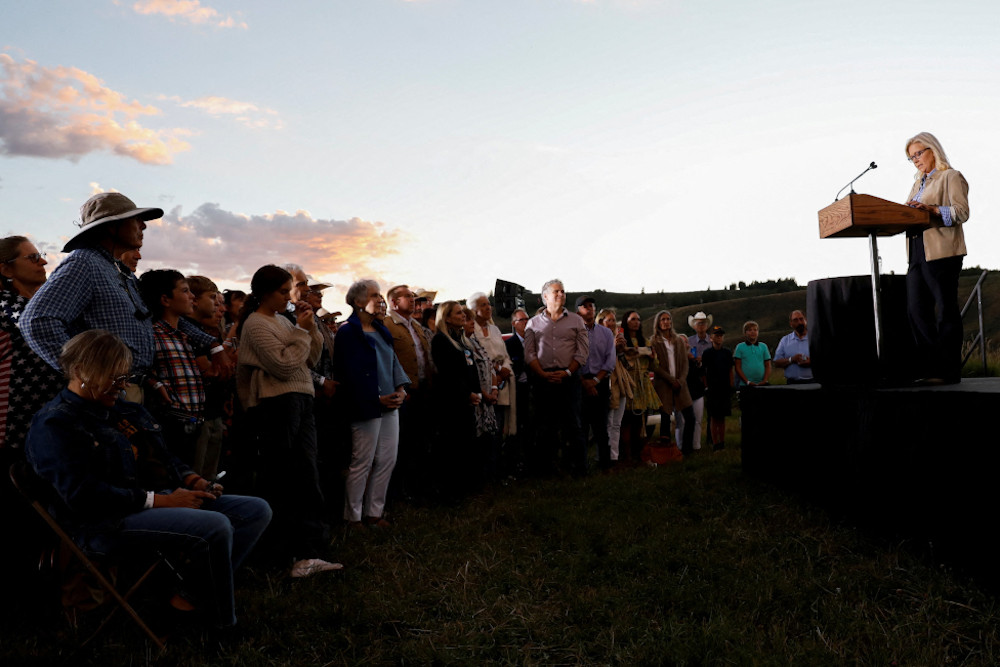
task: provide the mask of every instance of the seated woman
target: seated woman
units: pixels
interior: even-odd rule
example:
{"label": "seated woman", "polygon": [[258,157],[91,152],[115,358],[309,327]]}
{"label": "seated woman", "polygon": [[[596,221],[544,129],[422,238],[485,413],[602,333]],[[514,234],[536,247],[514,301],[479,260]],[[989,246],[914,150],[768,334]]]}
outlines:
{"label": "seated woman", "polygon": [[406,397],[405,386],[410,383],[394,352],[391,335],[383,323],[385,302],[375,280],[360,280],[351,285],[345,298],[353,313],[338,330],[334,346],[334,375],[340,383],[338,394],[346,403],[352,438],[352,457],[345,484],[345,500],[344,517],[353,528],[362,526],[362,517],[373,526],[387,527],[388,523],[383,517],[387,489],[395,466],[399,441],[399,409]]}
{"label": "seated woman", "polygon": [[165,449],[160,428],[142,406],[124,401],[121,396],[131,368],[132,354],[122,340],[107,331],[91,330],[77,335],[63,346],[60,362],[70,384],[35,416],[26,442],[26,457],[38,475],[53,485],[59,499],[52,512],[82,547],[98,553],[143,551],[184,552],[184,578],[187,588],[170,600],[175,609],[190,610],[193,605],[203,608],[217,627],[229,627],[236,623],[232,573],[242,563],[270,521],[271,509],[263,499],[222,494],[222,487],[199,476]]}

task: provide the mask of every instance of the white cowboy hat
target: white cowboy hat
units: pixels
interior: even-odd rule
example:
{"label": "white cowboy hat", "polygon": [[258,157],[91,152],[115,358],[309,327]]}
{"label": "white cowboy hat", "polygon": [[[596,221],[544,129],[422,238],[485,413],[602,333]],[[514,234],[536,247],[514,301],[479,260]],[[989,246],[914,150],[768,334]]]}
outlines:
{"label": "white cowboy hat", "polygon": [[693,329],[695,321],[702,320],[706,320],[708,328],[712,326],[713,319],[712,315],[706,315],[703,311],[699,311],[696,313],[688,317],[688,322],[689,326]]}

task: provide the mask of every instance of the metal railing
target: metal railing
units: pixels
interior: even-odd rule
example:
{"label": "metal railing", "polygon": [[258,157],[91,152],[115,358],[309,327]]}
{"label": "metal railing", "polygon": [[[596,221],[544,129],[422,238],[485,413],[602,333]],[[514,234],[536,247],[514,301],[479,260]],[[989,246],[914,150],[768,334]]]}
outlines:
{"label": "metal railing", "polygon": [[983,319],[984,315],[982,290],[982,286],[989,272],[984,270],[980,276],[961,312],[961,317],[963,321],[967,312],[975,299],[978,312],[978,331],[962,361],[963,368],[978,346],[980,350],[981,356],[982,369],[984,377],[988,375],[987,356],[986,344],[984,334],[984,323]]}

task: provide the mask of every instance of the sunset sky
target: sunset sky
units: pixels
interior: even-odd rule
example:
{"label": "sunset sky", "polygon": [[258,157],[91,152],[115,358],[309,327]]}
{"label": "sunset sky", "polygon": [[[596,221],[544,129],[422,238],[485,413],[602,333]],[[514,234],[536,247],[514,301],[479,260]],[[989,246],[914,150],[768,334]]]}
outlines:
{"label": "sunset sky", "polygon": [[[904,140],[920,131],[934,132],[971,185],[966,266],[1000,267],[1000,227],[988,184],[1000,182],[1000,168],[989,158],[1000,112],[1000,4],[993,2],[711,2],[639,0],[244,0],[55,0],[5,3],[0,11],[0,233],[27,233],[55,261],[83,202],[94,192],[113,189],[167,214],[148,229],[140,269],[166,267],[210,276],[226,287],[245,286],[261,264],[294,262],[335,285],[324,305],[341,310],[344,286],[361,277],[440,290],[440,298],[462,298],[503,278],[538,290],[547,278],[561,276],[569,290],[670,291],[716,288],[742,280],[794,277],[800,281],[869,272],[866,240],[819,240],[816,212],[873,160],[879,167],[857,183],[856,190],[902,203],[915,173],[904,157]],[[883,271],[906,271],[903,240],[882,240]]]}

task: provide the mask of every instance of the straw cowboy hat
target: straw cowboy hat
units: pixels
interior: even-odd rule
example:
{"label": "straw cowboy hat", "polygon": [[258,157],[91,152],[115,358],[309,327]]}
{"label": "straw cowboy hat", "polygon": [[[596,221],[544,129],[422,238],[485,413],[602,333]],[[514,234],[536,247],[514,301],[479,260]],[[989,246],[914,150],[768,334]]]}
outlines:
{"label": "straw cowboy hat", "polygon": [[161,218],[165,214],[161,208],[139,208],[126,196],[117,192],[103,192],[95,195],[88,199],[81,207],[80,211],[81,219],[79,231],[64,245],[63,252],[69,252],[84,246],[89,234],[102,225],[107,223],[137,218],[143,221]]}
{"label": "straw cowboy hat", "polygon": [[699,311],[696,313],[688,317],[688,321],[689,327],[694,328],[694,322],[698,320],[706,320],[708,328],[712,326],[713,319],[712,315],[706,315],[703,311]]}

